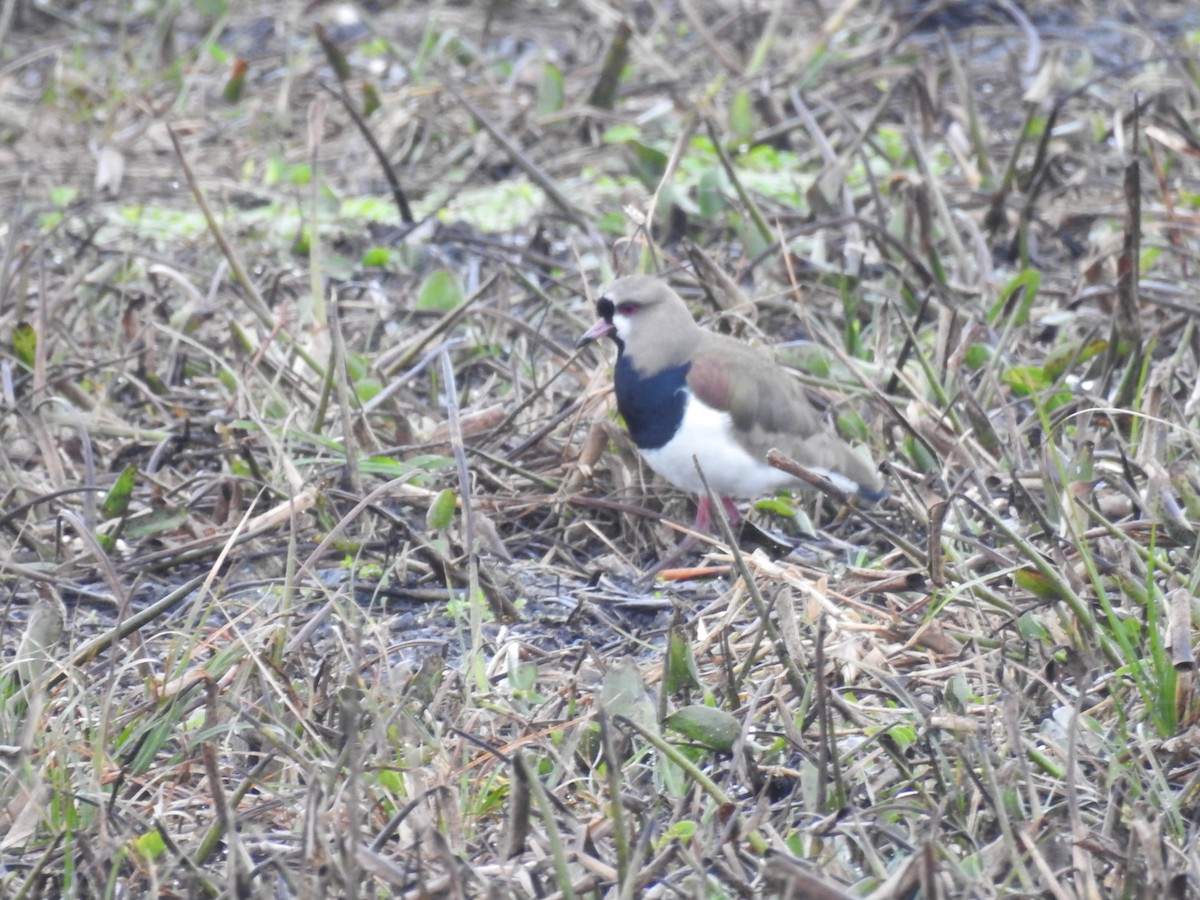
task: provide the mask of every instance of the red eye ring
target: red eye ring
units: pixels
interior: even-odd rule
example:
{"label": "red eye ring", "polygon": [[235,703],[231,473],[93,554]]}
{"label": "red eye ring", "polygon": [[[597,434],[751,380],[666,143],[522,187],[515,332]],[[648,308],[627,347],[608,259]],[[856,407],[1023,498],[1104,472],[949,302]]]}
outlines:
{"label": "red eye ring", "polygon": [[638,305],[631,302],[624,302],[616,306],[616,313],[623,316],[628,317],[633,316],[638,310]]}

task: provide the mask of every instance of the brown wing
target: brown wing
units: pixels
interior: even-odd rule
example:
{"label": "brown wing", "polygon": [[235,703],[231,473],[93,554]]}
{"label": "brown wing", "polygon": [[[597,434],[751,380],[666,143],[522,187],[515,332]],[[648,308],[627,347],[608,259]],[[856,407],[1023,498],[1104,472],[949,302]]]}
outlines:
{"label": "brown wing", "polygon": [[851,450],[845,442],[827,427],[796,380],[764,354],[729,338],[709,334],[694,357],[687,379],[688,386],[696,397],[709,406],[729,413],[741,443],[756,458],[764,458],[767,451],[774,447],[806,466],[823,468],[843,475],[873,492],[882,488],[882,480],[873,466]]}
{"label": "brown wing", "polygon": [[807,439],[823,430],[823,423],[795,379],[761,352],[728,338],[708,334],[704,343],[695,355],[687,378],[688,386],[697,397],[711,407],[730,413],[738,431],[750,433],[759,431]]}

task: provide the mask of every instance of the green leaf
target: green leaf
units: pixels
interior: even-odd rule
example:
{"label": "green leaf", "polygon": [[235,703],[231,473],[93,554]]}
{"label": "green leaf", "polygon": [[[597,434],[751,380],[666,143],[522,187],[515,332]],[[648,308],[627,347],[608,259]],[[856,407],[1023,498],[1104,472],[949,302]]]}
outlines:
{"label": "green leaf", "polygon": [[455,459],[429,454],[424,454],[404,460],[399,460],[385,456],[371,456],[361,461],[361,469],[366,474],[377,475],[387,478],[410,476],[415,472],[420,474],[412,478],[412,483],[421,486],[430,486],[431,480],[426,473],[441,469],[448,469],[456,466]]}
{"label": "green leaf", "polygon": [[264,168],[263,181],[264,184],[270,186],[280,183],[284,176],[284,162],[279,156],[273,156],[268,159]]}
{"label": "green leaf", "polygon": [[428,527],[432,530],[441,530],[449,527],[457,507],[457,493],[453,490],[448,488],[440,491],[428,509],[426,519]]}
{"label": "green leaf", "polygon": [[69,186],[57,186],[51,188],[49,192],[51,203],[56,206],[63,207],[69,206],[74,200],[78,193],[77,188]]}
{"label": "green leaf", "polygon": [[631,173],[650,189],[656,188],[664,175],[669,161],[668,155],[663,151],[639,141],[626,141],[625,146],[630,152],[629,158]]}
{"label": "green leaf", "polygon": [[975,343],[970,346],[967,351],[964,358],[964,362],[967,367],[973,370],[978,370],[987,364],[994,355],[992,347],[988,345],[979,343]]}
{"label": "green leaf", "polygon": [[372,377],[364,377],[354,381],[354,390],[360,402],[365,403],[370,401],[381,392],[383,387],[382,383],[379,379]]}
{"label": "green leaf", "polygon": [[311,234],[309,228],[305,227],[298,230],[292,246],[292,252],[298,255],[307,255],[311,247]]}
{"label": "green leaf", "polygon": [[164,397],[168,395],[171,389],[163,379],[156,372],[147,371],[143,376],[146,384],[153,394],[159,397]]}
{"label": "green leaf", "polygon": [[657,846],[661,847],[668,843],[675,841],[686,844],[691,841],[697,829],[696,822],[684,819],[677,822],[665,831],[660,839],[656,842]]}
{"label": "green leaf", "polygon": [[311,164],[305,163],[299,163],[287,167],[286,172],[286,179],[290,184],[298,186],[308,186],[312,180],[312,169]]}
{"label": "green leaf", "polygon": [[1046,375],[1043,369],[1038,366],[1016,366],[1006,371],[1002,376],[1002,381],[1021,396],[1031,396],[1050,387],[1053,383]]}
{"label": "green leaf", "polygon": [[636,125],[622,124],[611,127],[604,132],[602,136],[602,141],[607,144],[623,143],[637,140],[640,136],[640,130]]}
{"label": "green leaf", "polygon": [[1027,324],[1030,310],[1035,300],[1040,283],[1040,273],[1036,270],[1027,268],[1011,280],[1001,292],[997,300],[988,312],[988,323],[995,324],[1008,305],[1010,299],[1018,289],[1024,289],[1020,305],[1013,314],[1013,324],[1019,326]]}
{"label": "green leaf", "polygon": [[623,716],[649,730],[657,732],[655,707],[648,693],[637,664],[632,658],[623,657],[605,673],[598,697],[598,703],[610,717]]}
{"label": "green leaf", "polygon": [[363,255],[362,264],[365,267],[383,267],[387,266],[390,260],[390,251],[387,247],[374,246],[366,250]]}
{"label": "green leaf", "polygon": [[394,769],[385,766],[375,768],[376,778],[376,783],[389,793],[401,797],[406,796],[406,786],[405,777],[399,772]]}
{"label": "green leaf", "polygon": [[686,690],[697,689],[701,687],[698,671],[692,648],[692,641],[683,626],[677,625],[669,630],[667,653],[663,679],[663,688],[669,694],[676,694]]}
{"label": "green leaf", "polygon": [[232,61],[230,75],[225,84],[222,91],[222,97],[225,102],[232,104],[238,103],[242,97],[245,83],[245,79],[248,68],[248,64],[244,59],[238,58]]}
{"label": "green leaf", "polygon": [[796,507],[792,510],[793,521],[792,525],[797,533],[813,539],[818,537],[817,530],[808,514],[802,508]]}
{"label": "green leaf", "polygon": [[346,82],[351,76],[351,68],[344,54],[338,46],[328,35],[323,26],[318,24],[314,30],[328,63],[335,73],[339,81]]}
{"label": "green leaf", "polygon": [[161,856],[166,850],[166,845],[161,834],[157,829],[145,833],[134,839],[133,848],[144,859],[151,860]]}
{"label": "green leaf", "polygon": [[906,750],[917,742],[917,729],[909,725],[895,725],[888,729],[888,734],[899,746],[902,750]]}
{"label": "green leaf", "polygon": [[542,69],[537,106],[537,112],[544,115],[556,112],[562,109],[564,97],[563,77],[560,68],[550,63],[546,63]]}
{"label": "green leaf", "polygon": [[724,185],[723,172],[720,168],[714,167],[706,170],[701,176],[697,184],[696,192],[698,205],[702,216],[708,220],[715,220],[728,206],[723,190]]}
{"label": "green leaf", "polygon": [[793,518],[796,514],[796,510],[788,495],[780,495],[775,497],[757,500],[754,504],[754,509],[787,518]]}
{"label": "green leaf", "polygon": [[348,352],[345,359],[345,366],[350,378],[355,381],[362,379],[370,375],[372,368],[372,361],[364,354]]}
{"label": "green leaf", "polygon": [[1047,356],[1043,365],[1043,372],[1049,380],[1056,381],[1065,373],[1069,364],[1073,361],[1077,364],[1087,361],[1106,351],[1109,345],[1107,340],[1099,339],[1084,344],[1074,341],[1068,343],[1055,349]]}
{"label": "green leaf", "polygon": [[881,148],[886,159],[894,165],[903,163],[908,153],[909,145],[904,133],[901,129],[894,127],[881,126],[875,132],[872,143]]}
{"label": "green leaf", "polygon": [[121,473],[101,504],[101,514],[104,520],[122,517],[128,509],[138,469],[129,463]]}
{"label": "green leaf", "polygon": [[724,710],[702,705],[693,705],[681,709],[668,716],[664,722],[667,727],[681,734],[688,739],[716,751],[729,753],[740,735],[741,726],[737,719]]}
{"label": "green leaf", "polygon": [[509,673],[509,682],[514,691],[525,693],[531,692],[537,683],[538,669],[537,665],[531,662],[520,662],[511,667]]}
{"label": "green leaf", "polygon": [[362,116],[364,119],[368,118],[376,111],[380,108],[382,104],[379,92],[373,82],[368,81],[364,81],[361,87],[362,103]]}
{"label": "green leaf", "polygon": [[623,213],[616,211],[611,211],[603,215],[596,225],[601,232],[617,235],[624,235],[625,231],[626,220]]}
{"label": "green leaf", "polygon": [[14,328],[12,344],[13,351],[19,362],[29,369],[33,369],[36,352],[37,336],[33,326],[26,322],[21,322]]}
{"label": "green leaf", "polygon": [[928,472],[940,467],[937,460],[929,451],[924,443],[915,439],[911,434],[906,434],[903,441],[905,452],[908,457],[921,472]]}
{"label": "green leaf", "polygon": [[730,129],[740,143],[748,143],[753,139],[754,125],[753,107],[748,91],[742,90],[735,94],[729,107],[729,119]]}
{"label": "green leaf", "polygon": [[130,540],[142,539],[176,531],[188,520],[190,513],[186,507],[164,507],[144,512],[132,517],[127,522],[123,531],[124,537]]}
{"label": "green leaf", "polygon": [[742,155],[741,163],[763,173],[776,173],[793,177],[797,169],[802,165],[793,153],[780,151],[769,145],[761,144],[751,148]]}
{"label": "green leaf", "polygon": [[416,304],[416,309],[443,312],[447,312],[461,303],[463,299],[462,291],[456,278],[449,272],[445,270],[437,270],[429,275],[424,281],[420,287]]}
{"label": "green leaf", "polygon": [[943,684],[943,696],[949,708],[956,713],[963,713],[968,709],[973,700],[973,694],[966,678],[960,674],[953,675]]}
{"label": "green leaf", "polygon": [[838,431],[845,437],[860,442],[867,442],[870,438],[869,430],[863,417],[855,410],[848,409],[837,416]]}
{"label": "green leaf", "polygon": [[1013,572],[1013,581],[1020,587],[1028,591],[1040,599],[1047,600],[1059,600],[1065,598],[1054,583],[1035,568],[1023,568]]}
{"label": "green leaf", "polygon": [[1035,366],[1017,366],[1004,373],[1001,380],[1013,389],[1016,394],[1035,398],[1048,413],[1070,402],[1072,397],[1070,390],[1064,388],[1057,390],[1050,390],[1054,383],[1043,368]]}

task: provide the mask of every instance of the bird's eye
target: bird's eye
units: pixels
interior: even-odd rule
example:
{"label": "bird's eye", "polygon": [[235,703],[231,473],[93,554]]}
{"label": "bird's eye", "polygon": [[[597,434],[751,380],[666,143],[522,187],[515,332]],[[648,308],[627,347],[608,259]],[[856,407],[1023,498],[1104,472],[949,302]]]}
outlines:
{"label": "bird's eye", "polygon": [[629,302],[619,304],[616,308],[617,314],[627,317],[633,316],[638,310],[637,304]]}

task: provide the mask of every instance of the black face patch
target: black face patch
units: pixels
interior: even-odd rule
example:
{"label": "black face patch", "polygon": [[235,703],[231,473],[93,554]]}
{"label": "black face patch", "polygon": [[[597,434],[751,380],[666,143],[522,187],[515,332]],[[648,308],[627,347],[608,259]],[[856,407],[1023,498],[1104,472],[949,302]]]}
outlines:
{"label": "black face patch", "polygon": [[651,376],[640,376],[627,356],[620,356],[615,367],[614,380],[618,408],[636,445],[643,450],[662,448],[675,435],[682,421],[687,401],[686,381],[690,363],[664,369]]}
{"label": "black face patch", "polygon": [[606,297],[602,297],[597,300],[596,307],[598,317],[612,324],[615,308],[613,301]]}

